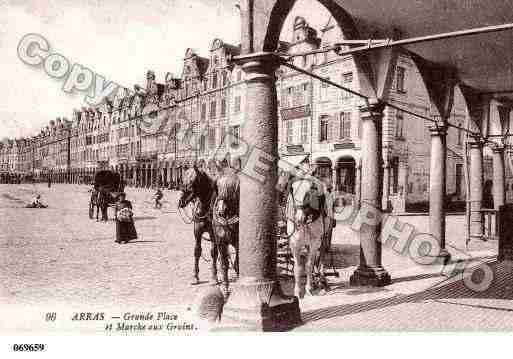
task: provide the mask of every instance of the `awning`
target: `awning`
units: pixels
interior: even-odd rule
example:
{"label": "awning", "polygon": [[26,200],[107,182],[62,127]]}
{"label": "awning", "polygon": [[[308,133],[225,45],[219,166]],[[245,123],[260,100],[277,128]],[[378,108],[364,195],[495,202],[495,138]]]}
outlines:
{"label": "awning", "polygon": [[309,159],[309,153],[304,155],[285,156],[279,159],[278,165],[279,169],[280,169],[287,172],[293,171],[295,169],[299,168],[300,165],[308,161]]}

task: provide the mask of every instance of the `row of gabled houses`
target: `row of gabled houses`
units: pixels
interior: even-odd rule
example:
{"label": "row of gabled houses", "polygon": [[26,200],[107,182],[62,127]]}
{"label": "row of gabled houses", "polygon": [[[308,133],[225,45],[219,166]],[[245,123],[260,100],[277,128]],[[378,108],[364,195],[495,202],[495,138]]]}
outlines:
{"label": "row of gabled houses", "polygon": [[[232,145],[225,142],[226,134],[231,134],[231,142],[252,134],[244,133],[245,109],[245,78],[243,70],[228,60],[239,53],[239,47],[214,39],[208,57],[202,57],[190,48],[185,52],[181,77],[169,73],[159,82],[154,71],[148,71],[145,86],[135,86],[133,90],[122,88],[98,107],[73,110],[70,119],[58,117],[36,135],[29,138],[5,141],[0,148],[0,162],[2,172],[30,174],[38,178],[52,177],[55,181],[89,182],[97,169],[109,168],[119,171],[128,185],[148,186],[160,184],[166,186],[179,183],[184,169],[194,163],[205,166],[220,147]],[[282,67],[277,72],[276,90],[278,95],[279,139],[279,155],[290,162],[297,163],[307,158],[315,165],[320,176],[330,178],[335,191],[353,195],[359,176],[361,134],[358,98],[298,72]],[[399,210],[405,210],[407,203],[420,203],[428,199],[430,137],[429,123],[391,108],[386,108],[383,123],[383,151],[391,203]],[[389,101],[401,107],[426,116],[432,115],[427,92],[417,68],[407,53],[399,53],[395,67]],[[330,52],[293,57],[293,64],[357,91],[357,71],[351,56],[342,57]],[[280,52],[298,53],[326,47],[344,38],[340,28],[331,20],[319,32],[311,27],[303,17],[297,17],[290,32],[290,41],[281,43]],[[465,137],[463,131],[450,127],[447,139],[448,157],[447,193],[454,199],[463,201],[465,194],[463,154]],[[461,95],[457,96],[450,122],[463,126],[467,115]],[[186,140],[178,133],[187,133]]]}

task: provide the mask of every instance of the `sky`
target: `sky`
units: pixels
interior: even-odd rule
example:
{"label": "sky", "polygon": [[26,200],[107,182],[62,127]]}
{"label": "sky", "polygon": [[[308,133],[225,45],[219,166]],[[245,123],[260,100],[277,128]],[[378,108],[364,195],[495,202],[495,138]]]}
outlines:
{"label": "sky", "polygon": [[[50,45],[50,52],[62,54],[71,64],[78,63],[114,82],[132,89],[134,84],[144,85],[147,70],[154,70],[158,81],[163,82],[166,72],[181,76],[183,57],[187,48],[193,48],[199,55],[207,57],[212,42],[216,37],[235,45],[240,44],[240,16],[236,6],[237,0],[30,0],[24,1],[0,0],[0,52],[3,56],[0,66],[1,83],[0,90],[0,139],[6,137],[15,138],[37,134],[49,121],[58,117],[71,118],[72,110],[84,106],[84,93],[68,94],[62,90],[63,80],[52,79],[42,68],[27,65],[18,58],[17,49],[21,39],[27,34],[34,33],[44,36]],[[298,0],[288,17],[281,35],[282,39],[290,42],[292,21],[297,16],[303,16],[315,28],[320,29],[328,20],[330,13],[315,0]]]}

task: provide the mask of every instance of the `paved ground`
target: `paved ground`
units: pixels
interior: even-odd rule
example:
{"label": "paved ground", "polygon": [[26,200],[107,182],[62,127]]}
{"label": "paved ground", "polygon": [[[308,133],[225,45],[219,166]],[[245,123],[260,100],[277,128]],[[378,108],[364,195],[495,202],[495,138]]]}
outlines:
{"label": "paved ground", "polygon": [[[40,318],[43,311],[72,312],[76,310],[125,311],[130,309],[147,310],[191,306],[196,296],[208,285],[190,286],[193,263],[192,225],[184,223],[175,211],[176,193],[166,191],[164,209],[152,210],[151,191],[127,189],[128,198],[133,201],[139,240],[127,245],[114,244],[114,222],[103,223],[89,220],[87,214],[89,195],[85,186],[55,184],[49,189],[43,185],[0,185],[0,251],[0,330],[19,330],[84,329],[67,323],[49,328]],[[348,279],[358,263],[358,238],[347,224],[338,224],[334,238],[334,264],[340,278],[330,277],[331,291],[301,301],[304,324],[297,330],[336,329],[367,330],[408,329],[412,330],[469,329],[513,329],[513,312],[511,283],[511,268],[505,265],[497,266],[493,261],[497,248],[497,242],[478,242],[465,246],[463,217],[449,216],[448,221],[447,245],[455,259],[473,259],[488,262],[494,271],[495,279],[487,292],[470,291],[457,276],[453,283],[440,273],[445,269],[440,265],[419,265],[407,255],[397,253],[388,242],[383,250],[383,263],[392,276],[393,285],[381,289],[349,288]],[[22,208],[36,191],[42,194],[42,199],[50,208],[38,210]],[[427,217],[399,217],[399,220],[412,224],[418,232],[427,232]],[[201,260],[202,279],[208,280],[209,264]],[[208,258],[209,244],[204,245],[204,256]],[[291,291],[291,282],[284,283],[285,291]],[[26,320],[19,320],[20,313],[26,313]]]}

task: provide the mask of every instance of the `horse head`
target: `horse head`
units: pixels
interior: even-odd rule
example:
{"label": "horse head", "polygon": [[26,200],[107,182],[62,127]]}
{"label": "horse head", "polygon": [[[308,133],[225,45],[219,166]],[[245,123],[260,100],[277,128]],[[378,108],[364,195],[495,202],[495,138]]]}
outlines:
{"label": "horse head", "polygon": [[294,210],[294,221],[299,225],[305,225],[309,220],[313,220],[314,217],[318,217],[322,209],[321,199],[323,192],[319,182],[312,178],[296,180],[293,184],[292,182],[291,192]]}
{"label": "horse head", "polygon": [[181,189],[182,193],[179,200],[179,207],[183,208],[189,204],[192,201],[197,198],[202,202],[207,202],[210,198],[210,196],[213,191],[211,181],[207,175],[195,167],[191,167],[184,173],[183,182]]}

